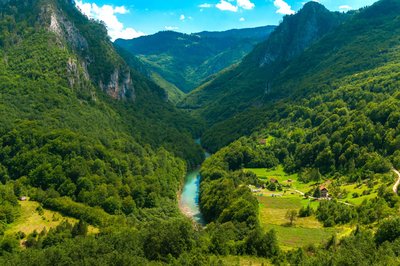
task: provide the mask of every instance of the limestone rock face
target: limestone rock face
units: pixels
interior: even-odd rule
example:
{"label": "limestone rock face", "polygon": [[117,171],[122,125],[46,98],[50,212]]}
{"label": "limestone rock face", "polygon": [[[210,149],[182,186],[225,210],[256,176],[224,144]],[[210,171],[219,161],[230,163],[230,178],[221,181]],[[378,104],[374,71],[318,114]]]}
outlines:
{"label": "limestone rock face", "polygon": [[102,63],[91,50],[88,39],[85,36],[73,22],[69,19],[67,14],[63,13],[54,3],[50,2],[43,6],[40,18],[47,26],[48,30],[57,36],[57,41],[61,48],[66,49],[72,49],[77,57],[71,58],[66,63],[66,68],[69,84],[71,88],[85,86],[87,81],[91,81],[108,94],[112,98],[120,100],[124,99],[135,100],[135,91],[131,77],[130,69],[122,59],[118,55],[110,42],[104,45],[115,59],[109,66],[107,67],[113,71],[106,73],[102,73],[94,78],[90,71],[90,67]]}
{"label": "limestone rock face", "polygon": [[111,75],[110,80],[107,84],[102,83],[101,81],[100,86],[100,87],[109,94],[112,98],[117,99],[125,98],[133,100],[135,99],[135,93],[129,69],[125,69],[121,74],[121,69],[115,69],[113,74]]}
{"label": "limestone rock face", "polygon": [[324,6],[315,2],[309,2],[296,14],[292,16],[286,17],[284,22],[279,26],[264,45],[264,52],[259,61],[259,66],[263,67],[278,61],[286,62],[291,60],[302,53],[306,49],[323,36],[341,23],[342,21],[340,16],[327,10]]}

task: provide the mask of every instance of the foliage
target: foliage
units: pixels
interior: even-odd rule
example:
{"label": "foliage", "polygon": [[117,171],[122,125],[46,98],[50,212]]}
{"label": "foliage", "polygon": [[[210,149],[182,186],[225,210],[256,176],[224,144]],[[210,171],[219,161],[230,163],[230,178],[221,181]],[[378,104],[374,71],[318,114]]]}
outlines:
{"label": "foliage", "polygon": [[[100,81],[106,84],[111,72],[127,65],[116,52],[108,39],[104,25],[86,18],[68,1],[50,1],[52,2],[34,1],[27,3],[12,1],[1,7],[0,27],[2,34],[0,77],[1,85],[0,176],[2,182],[16,180],[20,187],[19,196],[24,191],[31,190],[34,198],[53,208],[97,224],[102,224],[103,216],[100,210],[88,213],[87,208],[99,207],[111,214],[133,214],[137,208],[170,208],[173,204],[179,186],[186,169],[196,167],[203,158],[202,149],[193,142],[192,136],[198,134],[201,126],[189,117],[164,101],[161,89],[132,70],[131,75],[135,89],[136,103],[128,99],[117,101],[112,99],[96,86]],[[73,24],[79,32],[72,36],[59,36],[46,30],[50,22],[49,14],[58,9],[55,15]],[[99,63],[90,65],[87,73],[77,66],[76,74],[68,71],[68,62],[82,62],[85,58],[95,59]],[[74,44],[76,38],[84,38],[90,47],[89,52],[84,46],[81,51]],[[48,9],[42,9],[44,4],[48,5]]]}
{"label": "foliage", "polygon": [[[136,57],[140,61],[136,64],[142,72],[150,77],[170,94],[175,90],[172,86],[184,92],[189,92],[197,87],[210,76],[231,65],[238,62],[259,42],[265,40],[274,29],[274,26],[268,26],[251,29],[234,30],[222,32],[206,32],[194,33],[189,35],[170,31],[163,31],[156,34],[128,40],[119,39],[114,43],[128,52],[127,58]],[[155,78],[154,74],[162,79]],[[165,84],[164,80],[172,85]]]}
{"label": "foliage", "polygon": [[376,243],[380,245],[384,243],[386,241],[392,242],[399,238],[400,236],[400,230],[399,232],[400,226],[399,228],[400,222],[400,218],[396,216],[396,218],[389,219],[382,222],[377,231],[375,237]]}
{"label": "foliage", "polygon": [[290,225],[294,225],[293,224],[296,219],[298,215],[298,214],[297,210],[288,210],[285,216],[285,217],[289,222]]}
{"label": "foliage", "polygon": [[20,212],[20,208],[17,199],[17,197],[14,192],[14,188],[13,184],[10,183],[6,185],[0,184],[0,235],[3,235],[6,225],[10,224],[15,221],[15,220],[18,216]]}

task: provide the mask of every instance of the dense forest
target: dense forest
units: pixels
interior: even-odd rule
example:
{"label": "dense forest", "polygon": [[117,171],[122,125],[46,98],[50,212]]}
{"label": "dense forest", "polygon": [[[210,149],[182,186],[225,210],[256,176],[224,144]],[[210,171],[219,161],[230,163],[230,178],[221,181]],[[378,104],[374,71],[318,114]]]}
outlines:
{"label": "dense forest", "polygon": [[267,39],[276,26],[267,26],[254,28],[231,30],[220,32],[202,32],[190,34],[186,34],[170,31],[165,31],[154,34],[155,35],[144,36],[130,40],[117,39],[115,44],[127,52],[129,58],[136,58],[137,62],[136,67],[139,71],[147,76],[166,90],[170,101],[177,102],[183,99],[184,95],[199,86],[211,76],[228,67],[238,62],[253,49],[255,45]]}
{"label": "dense forest", "polygon": [[[109,39],[105,25],[82,15],[71,0],[8,0],[0,2],[0,176],[0,265],[241,265],[241,261],[262,265],[399,265],[400,221],[395,169],[400,169],[400,101],[399,49],[400,3],[396,0],[382,0],[369,7],[343,14],[329,11],[316,2],[308,3],[295,15],[287,16],[266,41],[261,43],[238,65],[223,71],[195,90],[175,107],[164,90],[144,75],[148,67]],[[183,215],[177,205],[186,173],[202,164],[199,200],[206,226],[202,227]],[[323,240],[289,248],[282,244],[282,232],[299,229],[305,221],[312,221],[314,230],[325,233]],[[288,203],[285,225],[265,226],[265,212],[274,204]],[[45,226],[26,232],[16,225],[35,222]],[[200,137],[205,148],[215,153],[204,161],[204,150],[193,140]],[[301,196],[295,195],[294,184],[300,184],[300,190]],[[36,221],[27,216],[27,207],[35,215]],[[204,38],[214,38],[213,33],[203,32]],[[322,201],[324,188],[330,192]],[[278,215],[277,207],[268,216]]]}

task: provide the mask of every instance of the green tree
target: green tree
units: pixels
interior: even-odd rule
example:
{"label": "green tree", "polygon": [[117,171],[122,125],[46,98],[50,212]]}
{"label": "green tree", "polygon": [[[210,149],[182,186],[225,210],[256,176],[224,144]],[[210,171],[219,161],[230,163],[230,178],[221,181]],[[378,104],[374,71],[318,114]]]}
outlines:
{"label": "green tree", "polygon": [[288,223],[292,226],[298,215],[298,212],[295,210],[288,210],[285,215],[285,218],[290,222]]}

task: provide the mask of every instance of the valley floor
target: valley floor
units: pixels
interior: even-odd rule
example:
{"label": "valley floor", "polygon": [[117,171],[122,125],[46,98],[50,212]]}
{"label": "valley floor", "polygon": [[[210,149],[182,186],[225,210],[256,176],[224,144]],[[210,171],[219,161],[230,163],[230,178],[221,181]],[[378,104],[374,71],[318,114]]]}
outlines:
{"label": "valley floor", "polygon": [[[320,184],[313,182],[306,184],[299,181],[297,174],[289,174],[285,173],[282,166],[279,166],[274,169],[259,168],[245,169],[245,171],[250,171],[256,174],[260,180],[274,180],[283,186],[283,191],[271,191],[267,189],[252,187],[253,193],[257,198],[260,206],[259,213],[260,224],[267,230],[273,229],[276,231],[278,240],[281,247],[286,250],[307,246],[307,245],[324,243],[334,235],[340,238],[349,235],[355,229],[354,225],[339,226],[331,227],[324,227],[322,223],[317,220],[315,216],[305,217],[297,217],[291,226],[286,216],[287,212],[291,210],[299,211],[303,207],[309,206],[314,210],[319,206],[319,201],[311,197],[305,197],[306,193],[313,190]],[[377,197],[379,187],[385,182],[381,181],[375,181],[372,187],[365,182],[358,184],[345,184],[341,185],[339,191],[343,191],[341,198],[338,202],[351,206],[356,206],[360,204],[365,200]],[[399,177],[393,187],[394,192],[400,184],[400,172],[393,170],[395,174]],[[388,186],[393,183],[388,182]],[[330,183],[327,179],[326,184]]]}

